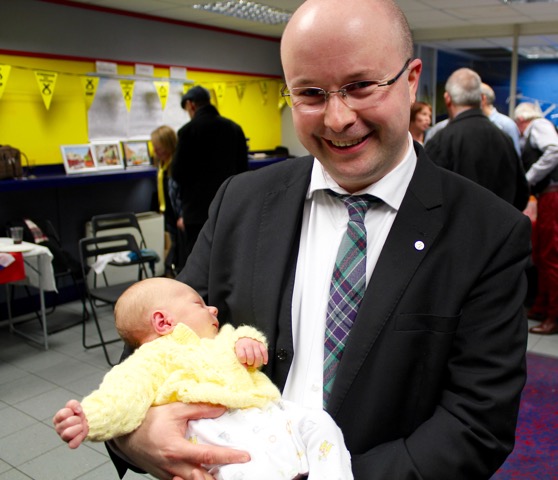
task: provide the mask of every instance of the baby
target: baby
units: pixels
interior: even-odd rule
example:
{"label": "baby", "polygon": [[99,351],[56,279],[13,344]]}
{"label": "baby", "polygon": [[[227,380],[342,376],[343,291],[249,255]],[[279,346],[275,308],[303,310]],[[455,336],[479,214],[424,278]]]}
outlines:
{"label": "baby", "polygon": [[307,474],[314,480],[353,480],[349,453],[344,444],[342,433],[333,420],[325,411],[304,409],[291,402],[281,400],[279,390],[258,368],[269,361],[264,334],[246,325],[236,329],[226,324],[219,330],[216,307],[206,306],[200,295],[187,285],[167,278],[149,278],[133,285],[120,297],[115,308],[116,327],[122,339],[137,351],[106,374],[100,387],[81,401],[71,400],[53,417],[56,433],[72,448],[77,448],[84,440],[105,441],[131,432],[139,426],[151,406],[174,402],[218,404],[228,408],[226,413],[215,419],[188,421],[187,437],[191,442],[231,447],[248,451],[252,460],[245,464],[203,465],[218,480],[288,480]]}

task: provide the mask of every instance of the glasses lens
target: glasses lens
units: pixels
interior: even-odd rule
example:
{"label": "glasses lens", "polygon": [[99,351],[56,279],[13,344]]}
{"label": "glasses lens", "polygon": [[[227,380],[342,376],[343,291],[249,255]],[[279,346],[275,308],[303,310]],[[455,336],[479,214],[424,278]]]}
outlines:
{"label": "glasses lens", "polygon": [[301,87],[299,88],[295,88],[290,91],[290,97],[294,108],[303,111],[313,111],[321,109],[325,104],[325,99],[326,93],[323,89],[316,87]]}

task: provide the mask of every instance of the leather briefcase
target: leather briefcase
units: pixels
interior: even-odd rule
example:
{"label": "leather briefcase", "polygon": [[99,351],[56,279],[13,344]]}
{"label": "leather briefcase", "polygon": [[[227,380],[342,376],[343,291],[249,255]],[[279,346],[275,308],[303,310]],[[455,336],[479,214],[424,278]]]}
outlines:
{"label": "leather briefcase", "polygon": [[21,151],[8,145],[4,145],[0,147],[0,179],[11,179],[23,177],[23,172],[21,160]]}

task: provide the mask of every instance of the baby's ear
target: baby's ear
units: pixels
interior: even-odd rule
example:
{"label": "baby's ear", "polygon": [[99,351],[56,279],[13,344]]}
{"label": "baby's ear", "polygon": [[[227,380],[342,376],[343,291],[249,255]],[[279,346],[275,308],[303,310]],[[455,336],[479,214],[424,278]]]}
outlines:
{"label": "baby's ear", "polygon": [[154,310],[151,315],[151,322],[155,331],[160,335],[166,335],[172,332],[174,328],[174,322],[172,318],[169,313],[163,310]]}

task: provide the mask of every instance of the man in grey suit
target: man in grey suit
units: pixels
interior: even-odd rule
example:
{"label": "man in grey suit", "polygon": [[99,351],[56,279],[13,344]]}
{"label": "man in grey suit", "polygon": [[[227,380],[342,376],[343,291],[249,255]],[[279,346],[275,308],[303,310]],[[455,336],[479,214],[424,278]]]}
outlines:
{"label": "man in grey suit", "polygon": [[[284,397],[314,408],[322,408],[322,369],[328,292],[338,244],[344,233],[349,215],[342,202],[326,191],[352,195],[369,194],[380,200],[365,215],[367,238],[366,290],[340,361],[327,406],[344,434],[356,480],[428,479],[489,479],[513,449],[520,394],[525,381],[526,320],[523,309],[526,281],[524,272],[530,254],[530,220],[502,199],[461,176],[435,166],[408,134],[410,107],[416,96],[422,63],[414,58],[410,30],[400,8],[391,0],[308,0],[295,12],[283,35],[281,52],[287,87],[283,92],[291,106],[298,137],[313,156],[290,160],[226,180],[212,203],[209,218],[179,279],[190,284],[219,309],[221,322],[254,324],[268,337],[270,361],[265,370],[282,390]],[[129,436],[119,439],[116,445],[132,463],[162,478],[211,479],[199,464],[246,462],[247,453],[211,446],[189,444],[182,438],[187,420],[222,413],[215,407],[174,404],[150,409],[146,423]]]}

